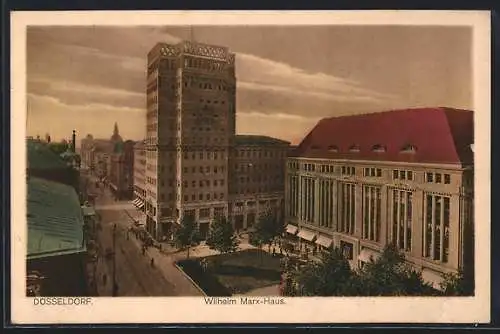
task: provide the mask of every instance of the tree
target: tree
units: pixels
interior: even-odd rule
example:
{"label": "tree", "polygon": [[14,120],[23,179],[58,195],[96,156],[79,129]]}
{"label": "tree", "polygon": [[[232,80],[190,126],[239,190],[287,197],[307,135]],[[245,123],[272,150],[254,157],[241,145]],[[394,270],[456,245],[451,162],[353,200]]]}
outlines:
{"label": "tree", "polygon": [[350,281],[356,279],[355,274],[351,269],[349,264],[339,248],[333,248],[328,252],[322,252],[320,261],[312,261],[298,270],[296,280],[300,289],[299,294],[305,296],[342,296],[349,295],[349,289]]}
{"label": "tree", "polygon": [[271,244],[279,237],[284,233],[284,226],[277,220],[275,215],[270,212],[266,212],[266,213],[260,216],[253,230],[250,234],[249,240],[251,244],[260,248],[267,243],[270,251]]}
{"label": "tree", "polygon": [[357,293],[361,292],[362,295],[375,296],[406,296],[431,294],[432,290],[428,284],[424,282],[420,273],[413,269],[410,265],[406,263],[404,253],[398,250],[394,245],[390,244],[385,247],[380,257],[367,263],[360,271],[358,285],[355,289]]}
{"label": "tree", "polygon": [[442,293],[446,296],[472,296],[474,293],[474,285],[472,280],[467,280],[462,271],[457,272],[459,273],[449,273],[443,274],[443,280],[440,285]]}
{"label": "tree", "polygon": [[179,248],[184,249],[182,248],[187,248],[187,257],[189,260],[190,248],[199,244],[201,240],[197,224],[192,216],[184,216],[180,228],[176,229],[174,233],[174,245]]}
{"label": "tree", "polygon": [[239,241],[236,235],[233,227],[231,223],[224,217],[218,217],[211,225],[207,238],[206,243],[209,247],[209,248],[217,251],[220,253],[228,253],[236,251],[238,249]]}

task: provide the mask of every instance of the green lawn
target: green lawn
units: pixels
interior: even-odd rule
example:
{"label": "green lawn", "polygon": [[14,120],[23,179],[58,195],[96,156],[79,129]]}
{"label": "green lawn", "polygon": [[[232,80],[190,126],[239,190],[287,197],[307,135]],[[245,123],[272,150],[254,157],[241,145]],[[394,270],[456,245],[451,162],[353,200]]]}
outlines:
{"label": "green lawn", "polygon": [[215,264],[212,267],[212,273],[220,283],[230,290],[234,294],[242,294],[255,289],[277,284],[279,284],[281,274],[280,261],[279,257],[274,257],[268,253],[263,251],[252,249],[254,250],[246,250],[229,254],[224,254],[206,257],[209,264]]}

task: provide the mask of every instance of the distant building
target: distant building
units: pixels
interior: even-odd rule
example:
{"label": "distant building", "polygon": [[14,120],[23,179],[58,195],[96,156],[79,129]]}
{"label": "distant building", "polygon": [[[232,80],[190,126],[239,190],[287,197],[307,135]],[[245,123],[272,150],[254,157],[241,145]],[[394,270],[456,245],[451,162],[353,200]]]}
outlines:
{"label": "distant building", "polygon": [[124,142],[120,141],[116,142],[113,152],[109,156],[109,163],[110,169],[108,174],[109,176],[109,184],[118,199],[133,199],[134,162],[134,141],[128,140]]}
{"label": "distant building", "polygon": [[134,179],[133,183],[134,187],[134,197],[135,195],[134,204],[139,210],[144,211],[144,206],[146,195],[146,181],[145,177],[146,169],[146,152],[144,144],[144,141],[138,141],[134,146]]}
{"label": "distant building", "polygon": [[474,215],[474,165],[472,148],[473,140],[473,112],[446,108],[427,108],[421,109],[398,110],[363,115],[327,118],[320,121],[303,140],[287,162],[286,191],[286,218],[288,232],[298,237],[301,245],[310,249],[334,246],[342,249],[353,267],[361,266],[372,258],[377,258],[385,245],[391,242],[405,253],[408,262],[422,271],[424,279],[439,288],[441,273],[463,271],[468,275],[473,275]]}
{"label": "distant building", "polygon": [[285,165],[289,142],[265,136],[235,135],[235,145],[231,152],[230,159],[230,182],[229,187],[230,215],[233,219],[236,229],[245,229],[254,225],[260,214],[269,211],[274,213],[278,221],[282,222],[284,218],[284,185]]}
{"label": "distant building", "polygon": [[[143,201],[146,217],[146,228],[156,238],[171,235],[174,229],[178,227],[184,215],[192,215],[199,222],[201,233],[205,236],[210,223],[216,216],[223,215],[231,219],[235,218],[231,201],[230,182],[232,166],[232,152],[238,152],[235,133],[236,99],[235,55],[224,47],[186,41],[175,45],[159,43],[148,53],[147,96],[147,119],[146,138],[144,143],[145,163],[145,173],[142,177],[142,166],[136,169],[135,189],[139,192],[136,203]],[[254,200],[259,200],[259,181],[253,181]],[[237,213],[237,222],[231,220],[238,228],[246,226]],[[277,199],[278,189],[273,196],[261,198],[265,202]],[[238,203],[244,202],[240,193],[237,197]],[[255,149],[264,152],[267,148]],[[270,194],[271,190],[267,190],[262,193]],[[267,208],[267,203],[261,206]],[[260,160],[256,165],[261,165]]]}
{"label": "distant building", "polygon": [[29,177],[27,181],[27,220],[28,224],[27,235],[27,283],[28,295],[55,296],[84,296],[88,294],[86,280],[86,248],[84,238],[84,222],[83,215],[77,194],[73,188],[67,185],[36,177]]}

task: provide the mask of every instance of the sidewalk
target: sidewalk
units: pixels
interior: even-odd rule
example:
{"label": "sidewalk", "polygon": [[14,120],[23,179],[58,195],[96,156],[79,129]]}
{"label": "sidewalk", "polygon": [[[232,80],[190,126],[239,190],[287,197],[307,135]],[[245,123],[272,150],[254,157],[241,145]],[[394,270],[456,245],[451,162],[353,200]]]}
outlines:
{"label": "sidewalk", "polygon": [[[149,247],[146,251],[146,257],[149,259],[154,258],[155,267],[159,269],[166,281],[173,285],[177,296],[203,296],[202,292],[195,286],[191,282],[174,264],[175,258],[171,256],[162,253],[157,249],[153,247]],[[130,236],[130,241],[140,250],[142,246],[141,242],[132,234]]]}

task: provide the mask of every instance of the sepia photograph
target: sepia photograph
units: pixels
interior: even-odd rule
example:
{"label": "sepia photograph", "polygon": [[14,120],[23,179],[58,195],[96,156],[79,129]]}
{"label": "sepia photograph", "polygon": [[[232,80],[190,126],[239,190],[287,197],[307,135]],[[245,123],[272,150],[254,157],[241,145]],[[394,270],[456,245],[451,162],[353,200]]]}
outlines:
{"label": "sepia photograph", "polygon": [[[489,207],[475,206],[489,202],[489,87],[476,87],[490,70],[477,64],[479,50],[489,54],[488,45],[478,45],[476,22],[483,22],[483,39],[489,44],[489,15],[478,12],[460,14],[448,24],[391,24],[382,17],[379,24],[352,23],[343,16],[315,20],[311,13],[307,24],[296,24],[297,16],[282,14],[283,20],[268,24],[258,13],[252,22],[246,15],[224,15],[218,23],[199,11],[196,18],[158,19],[144,15],[127,25],[118,12],[108,20],[64,20],[64,12],[42,21],[43,13],[34,14],[34,23],[24,19],[24,45],[22,91],[25,115],[18,119],[24,163],[12,169],[22,170],[18,206],[25,205],[13,231],[13,246],[22,270],[13,274],[33,312],[62,307],[94,308],[105,297],[108,304],[166,296],[165,308],[181,308],[183,296],[196,301],[195,313],[210,308],[215,315],[228,307],[272,313],[301,300],[294,312],[318,299],[342,309],[341,300],[357,301],[351,310],[376,306],[379,299],[404,304],[407,311],[427,301],[443,312],[423,319],[440,322],[450,310],[465,312],[445,302],[468,301],[472,318],[479,321],[490,312],[475,301],[482,296],[489,303]],[[121,313],[122,321],[136,321],[138,316]],[[373,297],[371,306],[355,297]],[[424,15],[406,13],[417,22]],[[331,322],[344,320],[331,313]]]}

